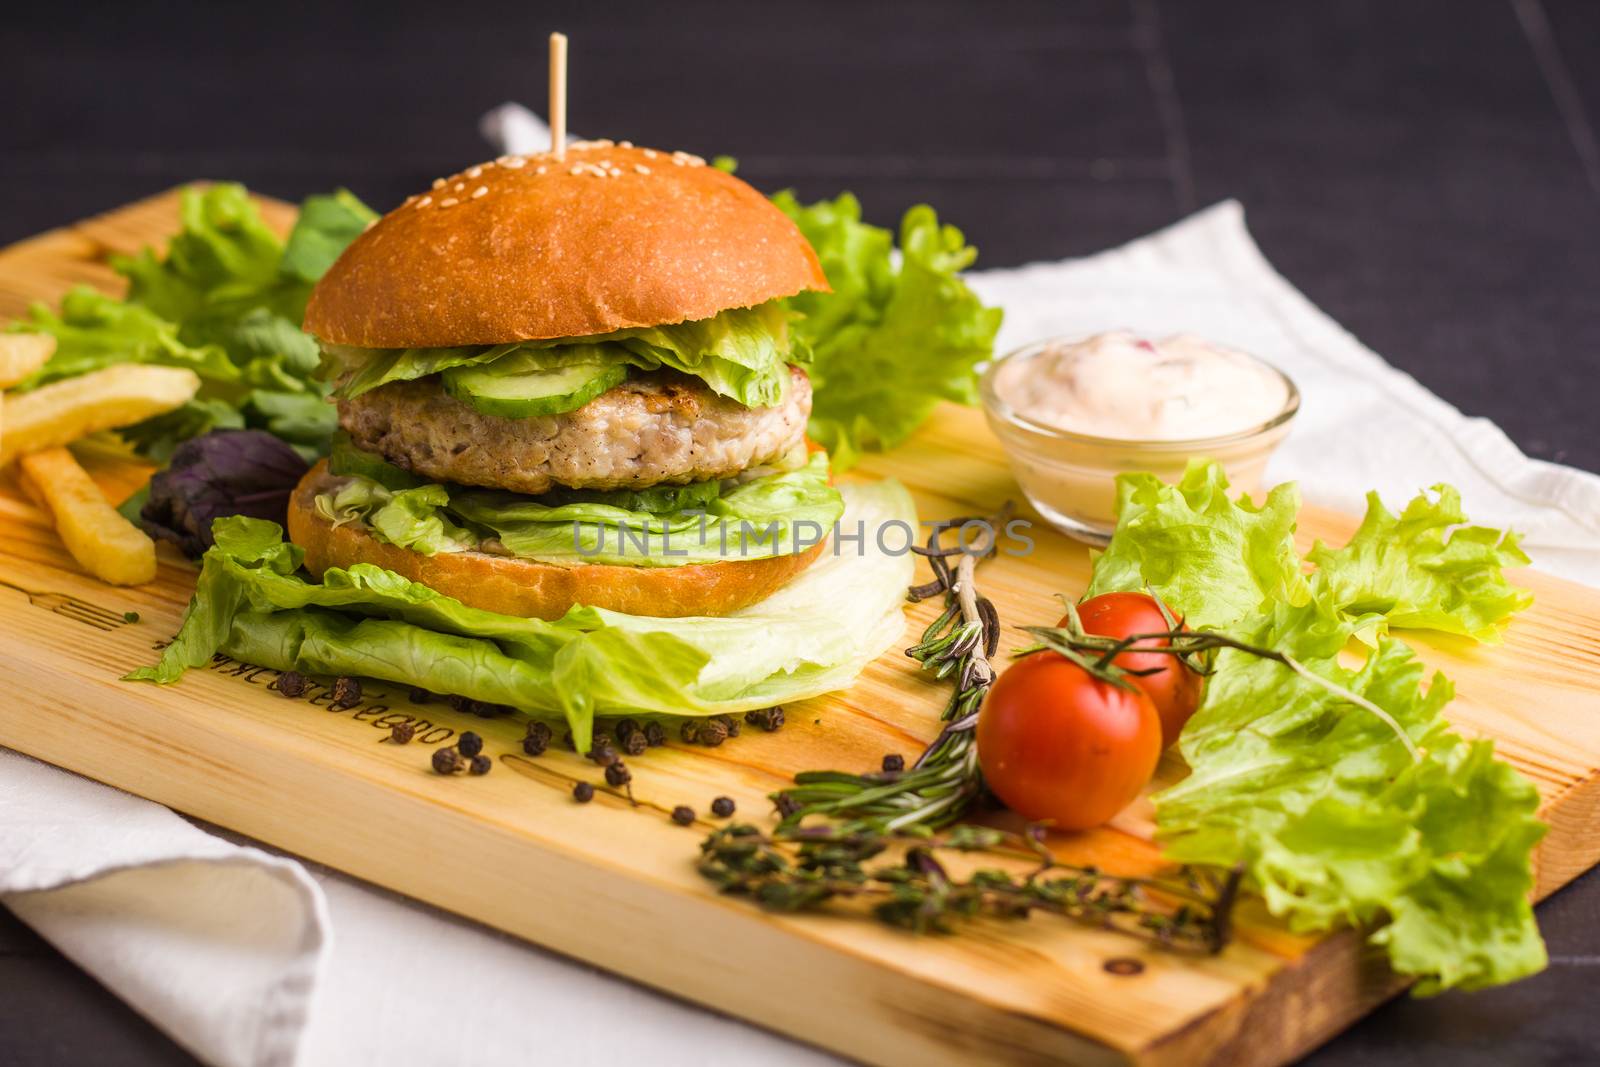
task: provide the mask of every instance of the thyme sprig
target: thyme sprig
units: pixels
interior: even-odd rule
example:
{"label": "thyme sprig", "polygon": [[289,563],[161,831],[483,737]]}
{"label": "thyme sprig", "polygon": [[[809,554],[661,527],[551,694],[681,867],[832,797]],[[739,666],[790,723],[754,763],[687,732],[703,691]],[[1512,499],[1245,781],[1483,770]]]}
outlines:
{"label": "thyme sprig", "polygon": [[[939,680],[954,678],[956,688],[941,714],[942,730],[908,769],[859,774],[834,770],[803,772],[795,776],[795,785],[773,796],[783,817],[775,833],[781,837],[798,835],[808,817],[823,816],[837,821],[839,831],[847,835],[871,832],[882,834],[943,827],[960,817],[983,791],[973,732],[983,700],[996,675],[990,660],[998,651],[1001,627],[995,605],[978,592],[975,577],[978,564],[996,554],[999,534],[1012,513],[1009,502],[996,516],[958,518],[935,526],[925,546],[912,549],[929,560],[935,579],[907,591],[913,603],[942,594],[946,609],[924,632],[920,641],[905,652]],[[944,543],[953,532],[956,544]],[[976,527],[977,536],[966,537]]]}
{"label": "thyme sprig", "polygon": [[[976,825],[960,825],[941,838],[915,835],[899,859],[870,866],[869,861],[885,852],[896,839],[873,831],[849,831],[835,825],[809,826],[785,838],[769,837],[751,824],[735,824],[713,832],[701,845],[700,873],[724,892],[748,894],[765,909],[783,912],[813,910],[840,898],[869,901],[874,915],[887,924],[920,933],[951,931],[953,920],[981,917],[1024,918],[1037,911],[1144,939],[1165,948],[1195,954],[1213,954],[1227,943],[1233,904],[1239,892],[1241,871],[1186,867],[1162,879],[1112,876],[1096,868],[1059,863],[1044,844],[1042,831],[1035,826],[1022,836]],[[941,850],[1027,857],[1035,864],[1025,875],[994,867],[978,869],[965,879],[954,877],[936,854]]]}

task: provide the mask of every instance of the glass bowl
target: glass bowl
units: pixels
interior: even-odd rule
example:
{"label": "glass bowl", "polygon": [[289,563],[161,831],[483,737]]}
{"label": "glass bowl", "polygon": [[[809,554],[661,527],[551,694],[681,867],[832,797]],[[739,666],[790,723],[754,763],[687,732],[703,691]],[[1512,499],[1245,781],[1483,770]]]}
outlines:
{"label": "glass bowl", "polygon": [[1015,350],[993,361],[981,376],[980,393],[988,422],[1006,452],[1013,473],[1029,502],[1053,526],[1069,536],[1096,545],[1105,545],[1115,527],[1116,475],[1128,472],[1150,472],[1168,482],[1179,480],[1191,458],[1213,458],[1225,469],[1233,490],[1253,494],[1258,492],[1268,458],[1285,436],[1300,406],[1300,394],[1292,379],[1270,364],[1257,360],[1283,380],[1288,398],[1280,412],[1264,423],[1227,435],[1193,439],[1150,441],[1109,438],[1078,434],[1030,418],[1014,410],[995,390],[999,368],[1016,360],[1030,360],[1058,346],[1077,343],[1080,338],[1048,338]]}

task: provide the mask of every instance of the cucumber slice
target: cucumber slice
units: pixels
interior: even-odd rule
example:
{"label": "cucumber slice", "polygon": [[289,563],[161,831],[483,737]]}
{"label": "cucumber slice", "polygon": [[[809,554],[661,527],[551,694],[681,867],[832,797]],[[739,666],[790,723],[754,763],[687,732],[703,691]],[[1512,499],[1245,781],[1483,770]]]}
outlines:
{"label": "cucumber slice", "polygon": [[358,476],[367,478],[378,483],[392,492],[419,487],[427,482],[423,479],[389,463],[377,454],[361,450],[352,444],[347,433],[340,431],[335,434],[328,460],[329,473],[338,476]]}
{"label": "cucumber slice", "polygon": [[557,414],[577,409],[623,381],[628,373],[626,365],[619,363],[580,363],[557,367],[541,366],[535,353],[516,353],[486,365],[457,367],[443,373],[444,389],[452,396],[485,414],[509,418],[525,418]]}

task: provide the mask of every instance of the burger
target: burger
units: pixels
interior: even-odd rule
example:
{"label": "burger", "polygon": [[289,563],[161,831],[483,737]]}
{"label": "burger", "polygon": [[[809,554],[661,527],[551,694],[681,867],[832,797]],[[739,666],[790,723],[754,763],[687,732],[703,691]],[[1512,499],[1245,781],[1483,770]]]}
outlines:
{"label": "burger", "polygon": [[509,615],[556,620],[577,604],[648,617],[726,615],[769,597],[815,561],[844,508],[823,453],[804,437],[812,402],[805,349],[792,334],[786,297],[829,288],[816,254],[791,220],[745,182],[688,154],[596,140],[570,145],[564,155],[504,156],[437,181],[371,226],[345,250],[310,295],[304,325],[319,343],[342,430],[330,457],[312,468],[292,494],[287,527],[313,575],[370,562],[474,607]]}

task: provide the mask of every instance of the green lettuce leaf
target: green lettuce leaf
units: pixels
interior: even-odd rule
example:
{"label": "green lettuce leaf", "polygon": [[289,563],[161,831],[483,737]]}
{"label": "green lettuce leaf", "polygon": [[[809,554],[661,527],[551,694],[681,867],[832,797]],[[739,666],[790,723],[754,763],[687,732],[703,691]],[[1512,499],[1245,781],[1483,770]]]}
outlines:
{"label": "green lettuce leaf", "polygon": [[1088,595],[1148,586],[1160,592],[1171,608],[1194,627],[1221,626],[1261,609],[1269,600],[1302,601],[1306,593],[1300,559],[1292,544],[1300,498],[1293,484],[1277,485],[1259,508],[1247,499],[1230,500],[1226,476],[1215,463],[1191,463],[1178,485],[1171,487],[1150,473],[1118,476],[1118,523],[1113,539],[1096,561]]}
{"label": "green lettuce leaf", "polygon": [[794,329],[813,351],[814,406],[808,432],[831,452],[841,470],[853,465],[862,450],[891,448],[903,441],[932,413],[940,400],[976,403],[976,364],[991,356],[1002,310],[984,307],[958,274],[977,256],[956,227],[940,224],[932,208],[922,204],[906,212],[899,231],[900,262],[892,260],[892,234],[862,222],[860,203],[850,194],[804,206],[790,192],[774,195],[773,202],[794,220],[817,252],[833,292],[798,294],[787,303],[803,315]]}
{"label": "green lettuce leaf", "polygon": [[[828,455],[818,451],[799,469],[771,472],[735,484],[703,483],[701,487],[662,487],[636,494],[566,491],[551,498],[433,484],[392,492],[377,480],[355,474],[338,490],[318,496],[317,509],[334,522],[363,521],[383,539],[424,554],[473,550],[492,537],[513,556],[550,562],[658,566],[675,566],[732,559],[758,559],[804,551],[830,531],[844,509],[839,491],[829,484]],[[671,510],[627,507],[627,503],[663,504],[675,499],[686,506]]]}
{"label": "green lettuce leaf", "polygon": [[[1397,519],[1373,495],[1363,526],[1342,549],[1320,545],[1303,561],[1291,545],[1298,499],[1291,486],[1278,486],[1261,506],[1228,499],[1226,479],[1214,464],[1193,465],[1176,487],[1142,474],[1119,478],[1119,525],[1096,565],[1089,592],[1151,588],[1196,627],[1219,629],[1248,643],[1286,653],[1307,670],[1371,702],[1395,721],[1406,740],[1380,717],[1274,661],[1231,650],[1218,654],[1202,703],[1180,736],[1179,749],[1191,774],[1155,797],[1158,840],[1173,861],[1242,866],[1271,911],[1297,930],[1323,930],[1347,923],[1365,928],[1398,972],[1416,976],[1418,994],[1508,982],[1542,968],[1546,957],[1529,902],[1531,849],[1543,835],[1535,787],[1493,754],[1492,743],[1460,738],[1442,714],[1454,691],[1442,674],[1427,680],[1415,654],[1383,631],[1418,626],[1487,639],[1530,598],[1504,581],[1502,566],[1525,563],[1514,536],[1466,525],[1457,494],[1446,486],[1417,497]],[[1355,669],[1340,661],[1357,635],[1375,642]]]}
{"label": "green lettuce leaf", "polygon": [[302,203],[300,212],[287,240],[278,268],[281,275],[309,285],[316,283],[350,243],[379,216],[349,191],[341,188],[331,194],[310,196]]}
{"label": "green lettuce leaf", "polygon": [[1434,486],[1435,499],[1419,493],[1398,518],[1386,509],[1375,492],[1368,495],[1368,511],[1359,529],[1342,549],[1335,550],[1318,542],[1308,557],[1345,611],[1382,613],[1390,626],[1429,629],[1468,636],[1484,641],[1498,641],[1500,624],[1532,602],[1532,594],[1505,581],[1503,568],[1528,564],[1516,534],[1468,524],[1457,490],[1447,485]]}
{"label": "green lettuce leaf", "polygon": [[466,551],[479,547],[479,538],[452,521],[445,509],[450,502],[449,492],[443,485],[428,483],[412,488],[390,490],[378,481],[354,476],[336,491],[319,495],[315,502],[317,512],[337,526],[357,521],[366,524],[380,539],[425,555]]}
{"label": "green lettuce leaf", "polygon": [[713,318],[665,326],[626,329],[603,335],[470,347],[406,349],[365,349],[330,345],[325,348],[330,374],[338,379],[334,395],[347,399],[395,381],[413,380],[467,365],[483,365],[492,372],[499,366],[508,374],[525,373],[530,365],[545,368],[581,363],[621,364],[649,371],[665,367],[700,378],[714,391],[752,407],[774,406],[783,399],[789,378],[788,363],[808,360],[810,351],[791,340],[787,313],[777,301],[756,307],[724,311]]}
{"label": "green lettuce leaf", "polygon": [[205,187],[190,187],[181,195],[181,230],[172,237],[163,256],[148,247],[135,256],[114,258],[113,266],[130,281],[127,302],[146,308],[168,322],[180,324],[186,331],[219,318],[236,317],[263,305],[299,321],[293,310],[295,295],[282,286],[278,268],[284,245],[264,221],[242,184],[221,183]]}
{"label": "green lettuce leaf", "polygon": [[[371,564],[329,569],[318,583],[297,573],[302,556],[275,524],[237,517],[219,521],[180,632],[155,665],[134,671],[128,678],[170,684],[220,651],[258,665],[325,675],[353,674],[511,706],[536,716],[565,718],[580,749],[587,748],[595,715],[703,715],[738,712],[798,700],[847,686],[865,665],[899,640],[904,628],[903,599],[914,569],[910,555],[884,555],[867,536],[862,551],[829,552],[772,598],[723,618],[657,619],[579,607],[554,623],[501,615],[472,608]],[[909,494],[895,482],[846,486],[847,520],[871,530],[885,522],[917,523]]]}
{"label": "green lettuce leaf", "polygon": [[22,393],[51,382],[100,370],[120,362],[145,363],[182,367],[195,371],[205,382],[238,383],[242,374],[219,345],[192,346],[179,340],[177,327],[144,307],[118,301],[86,286],[78,286],[67,292],[57,313],[41,302],[31,306],[28,317],[11,325],[10,330],[48,333],[56,339],[56,349],[45,365],[13,388]]}
{"label": "green lettuce leaf", "polygon": [[270,430],[307,455],[325,452],[337,412],[324,400],[328,388],[317,378],[321,360],[316,342],[298,328],[311,286],[342,249],[375,215],[346,191],[306,200],[286,247],[266,224],[242,185],[220,184],[186,189],[180,203],[181,227],[162,254],[147,248],[136,256],[113,259],[113,266],[129,280],[128,297],[120,301],[83,286],[68,292],[57,314],[41,304],[9,329],[51,333],[58,343],[52,360],[17,388],[26,389],[126,362],[182,366],[193,370],[203,379],[199,395],[182,407],[121,432],[144,457],[164,463],[180,442],[215,429],[250,427]]}

